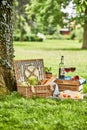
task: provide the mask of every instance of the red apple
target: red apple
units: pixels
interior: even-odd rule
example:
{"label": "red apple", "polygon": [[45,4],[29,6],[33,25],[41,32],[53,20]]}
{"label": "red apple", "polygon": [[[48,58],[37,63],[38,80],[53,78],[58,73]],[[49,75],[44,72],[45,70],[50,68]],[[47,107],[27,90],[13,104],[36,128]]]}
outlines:
{"label": "red apple", "polygon": [[75,77],[75,80],[79,80],[79,76],[77,74]]}
{"label": "red apple", "polygon": [[81,78],[77,75],[73,77],[72,80],[79,80]]}

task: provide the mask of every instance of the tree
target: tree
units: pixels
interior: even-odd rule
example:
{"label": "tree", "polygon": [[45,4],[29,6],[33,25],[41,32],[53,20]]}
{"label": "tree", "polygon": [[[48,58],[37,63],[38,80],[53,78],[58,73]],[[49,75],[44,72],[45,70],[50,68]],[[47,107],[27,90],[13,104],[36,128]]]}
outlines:
{"label": "tree", "polygon": [[84,30],[83,37],[83,41],[82,48],[87,48],[87,1],[85,0],[58,0],[31,0],[31,5],[26,7],[27,13],[29,18],[32,18],[33,15],[33,21],[37,22],[38,23],[42,23],[43,27],[44,28],[53,27],[51,26],[55,27],[59,24],[61,26],[65,25],[64,24],[64,19],[68,19],[68,13],[65,13],[61,11],[62,7],[65,8],[66,8],[68,4],[69,5],[70,2],[73,2],[74,5],[77,13],[78,14],[69,20],[73,19],[77,21],[78,23],[82,24],[83,30]]}
{"label": "tree", "polygon": [[0,3],[0,90],[2,90],[2,88],[7,92],[9,92],[15,90],[16,90],[15,75],[14,76],[13,60],[14,56],[13,52],[14,53],[13,45],[12,34],[13,36],[12,24],[13,26],[12,21],[13,21],[12,18],[13,13],[11,12],[13,12],[12,7],[13,9],[13,0],[1,0]]}
{"label": "tree", "polygon": [[83,41],[82,48],[87,48],[87,1],[85,0],[73,0],[73,2],[76,6],[77,16],[76,15],[76,20],[79,21],[82,26],[84,31],[83,34]]}
{"label": "tree", "polygon": [[63,2],[63,0],[59,1],[61,0],[36,0],[38,1],[34,0],[31,0],[31,3],[30,7],[27,3],[26,9],[26,13],[27,13],[29,18],[32,22],[37,23],[38,28],[40,24],[41,23],[43,27],[43,30],[46,30],[47,33],[47,29],[52,27],[56,27],[59,23],[62,27],[63,26],[63,22],[64,16],[65,18],[67,14],[65,14],[65,13],[61,11],[61,7]]}
{"label": "tree", "polygon": [[15,14],[14,15],[15,19],[14,28],[14,35],[17,34],[15,35],[19,34],[19,40],[22,41],[23,41],[24,37],[24,36],[27,32],[26,27],[28,29],[30,25],[30,21],[27,16],[25,9],[26,4],[30,5],[30,0],[15,0],[14,9]]}

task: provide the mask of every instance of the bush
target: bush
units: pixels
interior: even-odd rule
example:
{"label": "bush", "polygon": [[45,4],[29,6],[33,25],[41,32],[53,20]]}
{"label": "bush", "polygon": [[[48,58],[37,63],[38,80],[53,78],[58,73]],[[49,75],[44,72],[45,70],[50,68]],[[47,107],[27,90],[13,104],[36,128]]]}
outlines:
{"label": "bush", "polygon": [[15,41],[19,41],[20,39],[20,34],[14,34],[13,37],[14,42]]}
{"label": "bush", "polygon": [[82,28],[78,28],[76,31],[76,37],[79,42],[82,42],[83,36],[83,29]]}
{"label": "bush", "polygon": [[62,39],[63,36],[59,33],[57,31],[53,36],[54,39],[58,39],[58,40]]}
{"label": "bush", "polygon": [[[23,36],[23,41],[43,41],[43,39],[42,38],[38,38],[35,34],[29,34],[31,35],[25,34]],[[20,41],[20,34],[17,34],[13,36],[14,41]]]}
{"label": "bush", "polygon": [[70,39],[73,40],[76,38],[76,34],[75,30],[72,30],[70,34]]}
{"label": "bush", "polygon": [[48,35],[47,36],[46,35],[47,39],[52,40],[52,39],[65,40],[70,40],[70,35],[63,35],[59,33],[55,33],[54,35]]}
{"label": "bush", "polygon": [[82,41],[83,37],[83,29],[82,28],[79,28],[72,30],[70,35],[70,39],[74,40],[75,39],[79,41],[80,43]]}
{"label": "bush", "polygon": [[23,41],[29,41],[30,39],[30,38],[26,33],[23,37]]}
{"label": "bush", "polygon": [[36,36],[38,35],[33,34],[28,37],[30,37],[30,41],[43,41],[43,39],[38,37]]}
{"label": "bush", "polygon": [[26,34],[23,36],[23,41],[37,41],[37,38],[35,34],[28,34],[30,35]]}

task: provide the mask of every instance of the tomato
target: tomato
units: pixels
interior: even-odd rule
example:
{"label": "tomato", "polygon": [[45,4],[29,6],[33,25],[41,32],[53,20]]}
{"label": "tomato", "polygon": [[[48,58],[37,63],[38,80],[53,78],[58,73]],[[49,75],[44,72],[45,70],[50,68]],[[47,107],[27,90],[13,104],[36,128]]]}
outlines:
{"label": "tomato", "polygon": [[64,98],[67,97],[67,94],[64,93],[63,96]]}

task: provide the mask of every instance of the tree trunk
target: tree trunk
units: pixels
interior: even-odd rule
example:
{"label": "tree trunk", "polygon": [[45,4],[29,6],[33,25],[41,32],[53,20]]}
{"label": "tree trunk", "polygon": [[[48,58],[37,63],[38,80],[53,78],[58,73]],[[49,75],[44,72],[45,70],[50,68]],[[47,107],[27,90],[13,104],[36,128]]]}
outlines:
{"label": "tree trunk", "polygon": [[13,44],[12,35],[13,35],[12,31],[13,33],[12,28],[12,8],[13,0],[1,0],[0,3],[0,77],[3,77],[1,78],[0,79],[0,91],[2,87],[3,89],[3,87],[6,88],[7,92],[10,91],[8,92],[15,90],[16,90],[16,86],[15,77],[13,65],[13,56],[14,58],[13,52],[14,54]]}
{"label": "tree trunk", "polygon": [[83,43],[82,47],[83,49],[87,49],[87,8],[86,6],[85,15],[84,26],[83,39]]}
{"label": "tree trunk", "polygon": [[85,49],[87,48],[87,23],[84,27],[83,39],[83,43],[82,48]]}

